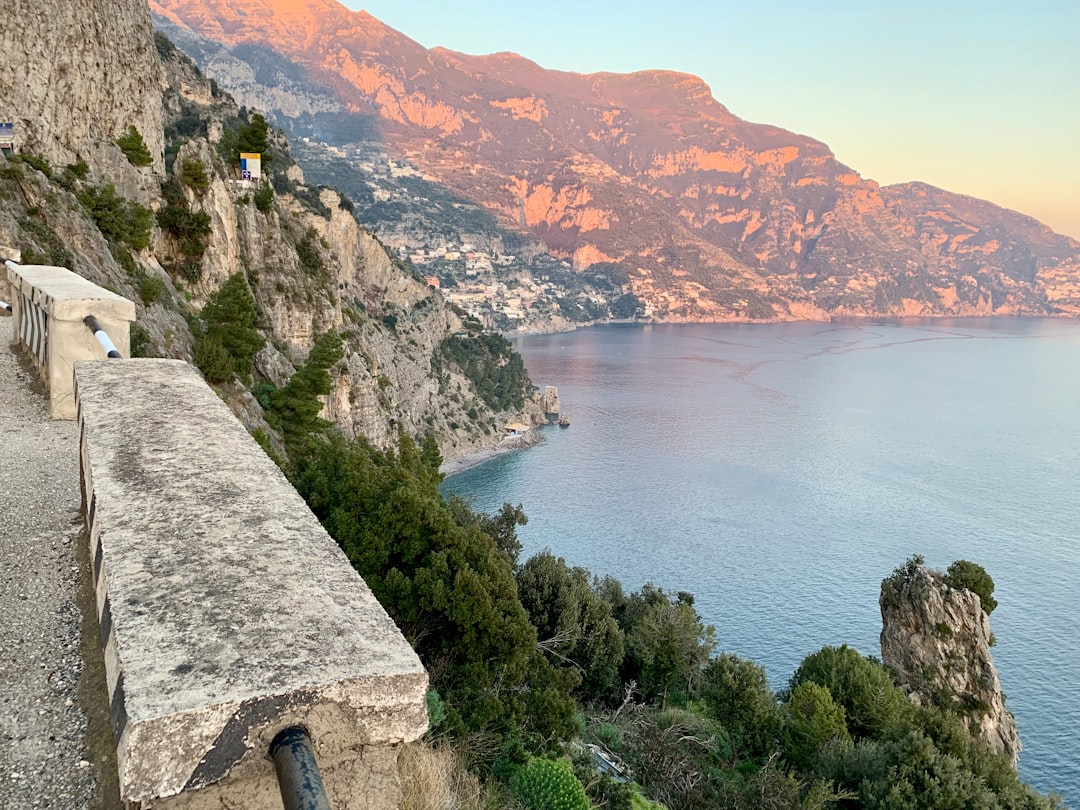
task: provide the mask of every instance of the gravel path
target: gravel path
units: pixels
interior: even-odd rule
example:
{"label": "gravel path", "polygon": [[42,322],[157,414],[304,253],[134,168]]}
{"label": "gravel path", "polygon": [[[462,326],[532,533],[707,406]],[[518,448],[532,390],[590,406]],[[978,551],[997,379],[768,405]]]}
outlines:
{"label": "gravel path", "polygon": [[37,808],[76,809],[98,804],[95,771],[85,753],[86,718],[80,706],[78,680],[83,669],[79,610],[75,601],[80,578],[76,552],[81,533],[77,427],[75,422],[49,420],[43,396],[32,389],[37,383],[10,348],[11,318],[0,318],[0,638],[0,806],[6,810]]}

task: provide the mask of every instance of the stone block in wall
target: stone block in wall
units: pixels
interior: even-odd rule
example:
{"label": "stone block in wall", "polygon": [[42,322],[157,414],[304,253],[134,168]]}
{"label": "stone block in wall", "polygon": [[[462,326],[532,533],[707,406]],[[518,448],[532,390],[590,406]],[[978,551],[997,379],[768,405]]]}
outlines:
{"label": "stone block in wall", "polygon": [[397,746],[425,732],[427,677],[414,651],[299,495],[196,370],[182,361],[145,359],[78,363],[75,374],[81,432],[82,474],[106,673],[116,740],[121,798],[145,810],[247,810],[281,806],[268,746],[280,730],[299,725],[308,730],[334,810],[392,810],[401,800],[395,763]]}
{"label": "stone block in wall", "polygon": [[133,302],[99,286],[65,268],[39,265],[7,265],[7,277],[11,287],[13,324],[13,342],[24,347],[45,385],[50,414],[55,419],[74,419],[76,415],[73,381],[74,366],[78,361],[104,359],[106,352],[83,321],[86,316],[93,315],[123,356],[130,354],[130,323],[135,320],[135,306]]}

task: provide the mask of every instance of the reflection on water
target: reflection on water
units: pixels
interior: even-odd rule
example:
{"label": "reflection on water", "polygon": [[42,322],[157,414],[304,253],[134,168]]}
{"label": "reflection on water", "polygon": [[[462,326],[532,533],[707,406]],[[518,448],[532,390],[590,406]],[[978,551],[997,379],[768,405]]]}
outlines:
{"label": "reflection on water", "polygon": [[905,324],[820,324],[610,327],[517,340],[535,383],[557,385],[571,429],[549,429],[543,446],[499,459],[448,479],[443,488],[473,497],[476,507],[492,511],[505,502],[522,503],[530,522],[519,531],[527,555],[545,547],[596,574],[613,574],[634,588],[649,580],[670,589],[694,591],[702,616],[716,627],[722,647],[765,664],[774,686],[782,686],[802,657],[826,644],[848,643],[867,654],[878,655],[880,580],[916,551],[938,568],[962,557],[982,563],[996,580],[995,659],[1023,738],[1020,772],[1042,790],[1055,788],[1080,807],[1080,656],[1074,643],[1080,584],[1077,568],[1080,464],[1080,324],[1065,321],[993,319]]}

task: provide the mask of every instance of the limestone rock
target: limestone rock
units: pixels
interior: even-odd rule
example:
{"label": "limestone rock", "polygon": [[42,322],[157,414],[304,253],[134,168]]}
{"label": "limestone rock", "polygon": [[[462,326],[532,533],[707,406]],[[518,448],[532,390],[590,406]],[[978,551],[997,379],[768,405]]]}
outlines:
{"label": "limestone rock", "polygon": [[0,40],[0,118],[15,123],[16,150],[36,153],[58,167],[84,159],[101,176],[118,159],[127,165],[114,141],[132,125],[140,132],[154,160],[152,171],[162,171],[164,146],[161,97],[161,62],[154,45],[150,16],[145,0],[86,0],[76,3],[37,3],[26,0],[12,0],[4,4]]}
{"label": "limestone rock", "polygon": [[946,584],[941,574],[919,566],[910,566],[905,577],[891,577],[883,582],[879,601],[883,623],[880,639],[883,662],[892,669],[913,703],[920,705],[932,704],[956,710],[967,719],[971,732],[995,751],[1009,756],[1015,766],[1021,746],[1015,719],[1005,706],[998,676],[990,651],[992,637],[987,616],[982,609],[978,595],[968,590],[953,588]]}

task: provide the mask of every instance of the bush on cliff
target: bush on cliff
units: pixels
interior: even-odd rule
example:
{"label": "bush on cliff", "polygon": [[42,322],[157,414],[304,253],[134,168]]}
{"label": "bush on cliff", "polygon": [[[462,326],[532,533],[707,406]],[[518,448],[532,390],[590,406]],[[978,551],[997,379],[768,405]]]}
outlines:
{"label": "bush on cliff", "polygon": [[207,301],[191,329],[195,339],[194,358],[196,364],[210,382],[226,382],[236,375],[246,379],[251,376],[253,356],[265,345],[265,340],[253,327],[258,311],[244,276],[238,273],[230,277]]}
{"label": "bush on cliff", "polygon": [[445,366],[455,367],[472,382],[478,394],[491,409],[498,412],[523,407],[525,392],[531,385],[521,354],[514,351],[509,341],[501,335],[492,333],[483,333],[475,336],[451,336],[445,339],[435,352],[432,361],[433,372],[439,373]]}
{"label": "bush on cliff", "polygon": [[330,332],[317,336],[306,361],[294,374],[287,385],[280,389],[274,389],[271,385],[265,397],[257,395],[266,412],[267,421],[274,427],[282,431],[287,447],[292,448],[313,434],[325,429],[330,424],[319,418],[324,403],[317,397],[331,393],[332,379],[328,370],[343,357],[343,338],[337,333]]}
{"label": "bush on cliff", "polygon": [[118,195],[112,183],[102,186],[86,186],[77,192],[77,197],[104,236],[111,242],[121,243],[135,250],[142,250],[148,246],[153,222],[153,213],[138,203],[124,198]]}
{"label": "bush on cliff", "polygon": [[993,580],[984,568],[979,564],[965,560],[959,560],[952,563],[948,568],[944,577],[945,583],[951,587],[968,590],[978,595],[983,611],[989,616],[997,606],[997,602],[993,596],[995,585]]}
{"label": "bush on cliff", "polygon": [[147,167],[153,163],[153,159],[141,135],[134,125],[130,125],[127,133],[116,139],[116,143],[130,163],[136,167]]}
{"label": "bush on cliff", "polygon": [[813,682],[828,689],[834,701],[844,708],[847,727],[853,736],[878,738],[905,721],[911,710],[911,705],[901,690],[894,684],[892,676],[882,664],[864,657],[846,645],[838,647],[827,646],[805,658],[790,680],[790,687],[793,692],[801,683]]}
{"label": "bush on cliff", "polygon": [[205,211],[192,211],[185,196],[180,182],[173,177],[162,184],[161,189],[165,203],[155,215],[160,227],[174,239],[180,255],[174,269],[189,280],[196,280],[201,273],[200,262],[208,246],[211,233],[211,218]]}
{"label": "bush on cliff", "polygon": [[379,451],[363,440],[330,435],[326,442],[314,442],[294,458],[293,482],[420,655],[447,707],[446,730],[471,739],[474,759],[493,762],[506,740],[521,738],[529,751],[541,752],[573,734],[571,690],[578,680],[575,673],[553,668],[537,647],[537,634],[519,600],[510,561],[490,537],[472,525],[459,525],[439,493],[438,453],[423,452],[410,437],[401,436],[398,451]]}

